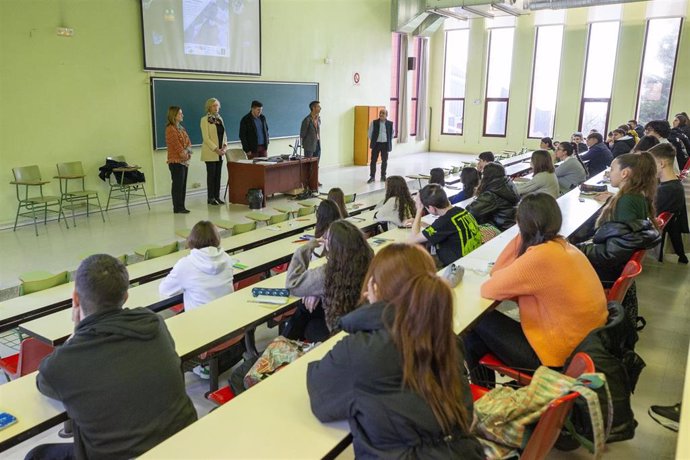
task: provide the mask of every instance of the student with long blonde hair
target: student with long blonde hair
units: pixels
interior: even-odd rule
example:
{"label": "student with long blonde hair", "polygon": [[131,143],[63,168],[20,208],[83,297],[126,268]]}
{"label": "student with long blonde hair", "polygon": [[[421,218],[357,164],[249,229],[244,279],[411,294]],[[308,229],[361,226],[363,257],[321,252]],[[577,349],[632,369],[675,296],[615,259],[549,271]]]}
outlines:
{"label": "student with long blonde hair", "polygon": [[483,450],[469,432],[472,419],[472,405],[468,382],[464,372],[462,346],[453,329],[453,296],[449,285],[434,273],[435,265],[432,258],[420,247],[404,244],[392,244],[382,249],[373,260],[365,280],[365,297],[370,302],[341,319],[341,327],[349,333],[321,361],[309,363],[307,383],[313,413],[322,421],[348,420],[352,431],[355,456],[361,458],[451,458],[476,459],[484,458]]}

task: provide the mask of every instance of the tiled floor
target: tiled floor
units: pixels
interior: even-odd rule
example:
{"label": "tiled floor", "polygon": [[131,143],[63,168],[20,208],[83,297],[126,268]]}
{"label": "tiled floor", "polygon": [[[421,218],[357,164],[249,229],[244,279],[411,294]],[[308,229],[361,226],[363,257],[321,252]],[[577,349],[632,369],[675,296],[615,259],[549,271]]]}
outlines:
{"label": "tiled floor", "polygon": [[[608,445],[604,458],[636,460],[675,458],[676,434],[656,424],[646,413],[651,404],[671,405],[680,400],[690,335],[690,271],[687,266],[676,264],[676,256],[668,255],[663,265],[649,258],[644,261],[644,271],[637,281],[640,312],[647,320],[647,328],[640,333],[637,351],[647,363],[632,399],[633,407],[639,425],[634,440]],[[0,232],[0,246],[4,248],[0,286],[15,284],[18,273],[39,268],[57,270],[63,267],[74,268],[78,262],[77,255],[104,247],[113,253],[123,253],[138,245],[151,242],[164,242],[174,238],[174,228],[191,225],[195,220],[220,215],[227,216],[240,211],[206,207],[204,196],[196,196],[188,199],[192,214],[181,216],[170,214],[168,202],[153,204],[150,213],[143,207],[135,207],[130,218],[123,209],[108,213],[106,226],[98,219],[79,219],[77,229],[59,230],[54,222],[36,238],[31,227],[23,228],[13,234],[11,230]],[[347,193],[357,192],[360,197],[367,192],[378,190],[376,198],[381,196],[382,183],[365,184],[368,174],[366,167],[349,167],[322,171],[324,189],[338,185]],[[425,171],[434,166],[450,166],[470,157],[451,154],[434,153],[411,155],[394,159],[389,166],[389,174],[407,174]],[[187,388],[201,417],[214,406],[203,398],[207,383],[191,373],[186,373]],[[56,427],[2,454],[2,458],[19,459],[32,447],[43,442],[60,442]],[[568,453],[552,451],[548,459],[578,460],[592,457],[583,449]],[[265,343],[277,334],[277,329],[260,328],[256,333],[260,343]],[[351,448],[342,454],[341,458],[354,458]],[[231,456],[232,444],[229,440],[227,455]],[[276,458],[280,458],[280,449],[276,448]]]}

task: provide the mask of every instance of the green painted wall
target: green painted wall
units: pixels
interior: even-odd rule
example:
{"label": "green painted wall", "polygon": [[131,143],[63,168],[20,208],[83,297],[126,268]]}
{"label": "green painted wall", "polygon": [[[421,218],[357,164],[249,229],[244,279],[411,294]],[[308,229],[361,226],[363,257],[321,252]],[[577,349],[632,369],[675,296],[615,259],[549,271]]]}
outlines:
{"label": "green painted wall", "polygon": [[[442,104],[444,52],[444,30],[437,31],[432,38],[431,81],[429,100],[432,108],[432,133],[430,139],[430,150],[437,151],[477,153],[486,150],[519,149],[523,146],[537,149],[539,140],[527,139],[532,66],[535,37],[534,16],[521,16],[517,21],[515,37],[515,49],[512,69],[507,134],[505,138],[482,137],[488,35],[482,19],[474,20],[470,23],[470,48],[467,79],[464,136],[440,135]],[[633,117],[635,113],[645,31],[646,2],[624,4],[614,79],[610,117],[610,124],[622,123]],[[586,8],[567,10],[555,124],[555,139],[568,139],[578,125],[588,30]],[[690,109],[690,93],[687,89],[690,82],[690,33],[685,22],[682,29],[680,45],[670,109],[670,115]]]}
{"label": "green painted wall", "polygon": [[[13,222],[16,205],[14,189],[7,184],[11,179],[11,167],[38,163],[45,179],[55,175],[55,164],[60,161],[82,161],[89,177],[87,185],[100,191],[102,200],[107,197],[107,188],[97,177],[98,168],[109,154],[124,154],[129,162],[141,165],[147,177],[148,191],[151,196],[169,196],[170,177],[165,162],[165,151],[152,151],[151,140],[149,73],[143,71],[139,0],[1,0],[0,5],[0,127],[0,160],[6,185],[0,188],[0,225]],[[390,91],[390,0],[262,0],[262,75],[258,80],[319,81],[322,106],[323,165],[352,164],[354,105],[387,105]],[[205,184],[205,168],[198,155],[193,160],[188,183]],[[425,150],[428,144],[411,142],[396,149],[396,154]],[[288,153],[290,140],[279,140],[271,143],[271,153]],[[72,38],[59,38],[54,30],[59,26],[73,27],[76,31]],[[248,111],[249,107],[231,107],[224,105],[221,111]],[[351,82],[354,71],[361,74],[361,83],[357,87]],[[57,193],[57,182],[47,187],[49,193]],[[333,59],[331,65],[323,64],[326,57]],[[159,76],[176,76],[180,74],[155,73]],[[207,78],[234,78],[213,75]]]}

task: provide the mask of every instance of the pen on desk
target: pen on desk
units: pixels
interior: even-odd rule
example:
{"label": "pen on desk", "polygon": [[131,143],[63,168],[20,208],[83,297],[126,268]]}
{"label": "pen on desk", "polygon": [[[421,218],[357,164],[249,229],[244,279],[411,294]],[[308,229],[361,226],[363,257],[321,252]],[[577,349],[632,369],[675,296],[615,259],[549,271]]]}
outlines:
{"label": "pen on desk", "polygon": [[350,219],[355,220],[361,222],[366,221],[364,220],[366,219],[357,217],[351,216],[350,215]]}
{"label": "pen on desk", "polygon": [[284,305],[284,303],[281,304],[277,303],[264,301],[256,300],[247,300],[247,302],[252,303],[275,306]]}

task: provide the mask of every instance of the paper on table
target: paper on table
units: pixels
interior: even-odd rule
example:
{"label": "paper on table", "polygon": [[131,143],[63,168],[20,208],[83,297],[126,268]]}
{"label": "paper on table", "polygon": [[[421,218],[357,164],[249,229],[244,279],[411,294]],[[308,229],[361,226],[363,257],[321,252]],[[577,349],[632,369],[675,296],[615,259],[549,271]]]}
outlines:
{"label": "paper on table", "polygon": [[253,164],[253,160],[247,159],[241,159],[239,160],[233,162],[235,162],[245,164]]}

